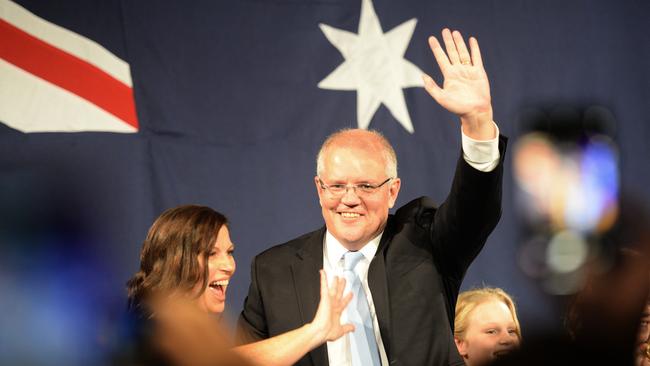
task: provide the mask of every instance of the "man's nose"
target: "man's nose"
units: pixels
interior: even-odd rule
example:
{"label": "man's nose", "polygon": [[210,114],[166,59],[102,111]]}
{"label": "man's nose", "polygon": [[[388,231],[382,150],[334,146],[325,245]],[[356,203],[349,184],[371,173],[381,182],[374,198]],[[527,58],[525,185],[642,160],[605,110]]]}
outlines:
{"label": "man's nose", "polygon": [[354,206],[360,204],[360,199],[358,195],[354,186],[346,186],[346,190],[342,197],[341,198],[341,202],[348,206]]}

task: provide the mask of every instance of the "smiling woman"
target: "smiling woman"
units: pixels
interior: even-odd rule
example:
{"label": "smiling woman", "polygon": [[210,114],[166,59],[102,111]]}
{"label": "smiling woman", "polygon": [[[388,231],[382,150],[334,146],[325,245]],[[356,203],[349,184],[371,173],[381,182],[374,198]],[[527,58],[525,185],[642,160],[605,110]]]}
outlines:
{"label": "smiling woman", "polygon": [[143,244],[140,259],[140,270],[128,281],[127,286],[130,308],[149,316],[145,303],[149,296],[162,293],[183,293],[196,298],[197,303],[202,309],[212,313],[223,313],[228,280],[235,272],[235,261],[232,255],[233,245],[230,240],[225,216],[207,207],[187,205],[170,209],[161,214],[151,227]]}
{"label": "smiling woman", "polygon": [[[187,205],[169,209],[161,214],[152,225],[144,242],[140,257],[140,269],[127,283],[130,311],[142,322],[144,327],[159,333],[171,328],[165,325],[184,323],[182,332],[174,331],[176,337],[180,333],[190,334],[189,339],[201,342],[211,339],[221,339],[213,334],[218,330],[205,326],[208,320],[206,314],[220,315],[224,310],[228,284],[235,271],[234,246],[230,239],[226,217],[206,206]],[[351,299],[351,294],[343,295],[346,280],[335,277],[329,287],[325,275],[321,270],[321,297],[316,314],[311,322],[301,327],[268,339],[231,349],[254,365],[291,365],[312,349],[328,341],[335,340],[354,329],[353,325],[340,323],[341,313]],[[169,299],[181,300],[189,305],[190,318],[203,319],[197,322],[180,321],[183,312],[159,306]],[[155,360],[150,364],[160,364],[158,357],[166,358],[145,338],[144,352],[153,352]],[[211,355],[216,347],[224,347],[224,344],[208,344],[205,350],[208,360],[217,361]],[[179,348],[179,339],[174,338],[170,352],[188,353],[187,349]],[[211,333],[204,339],[197,339],[201,331]],[[171,334],[155,334],[153,340],[166,337]]]}

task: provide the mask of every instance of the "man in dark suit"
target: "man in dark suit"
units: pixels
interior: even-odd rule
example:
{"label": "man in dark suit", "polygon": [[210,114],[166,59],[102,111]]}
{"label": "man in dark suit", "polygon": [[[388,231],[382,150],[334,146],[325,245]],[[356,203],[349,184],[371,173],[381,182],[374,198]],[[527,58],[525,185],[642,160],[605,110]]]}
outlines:
{"label": "man in dark suit", "polygon": [[[252,263],[251,285],[238,326],[239,340],[245,342],[266,338],[301,326],[313,319],[319,299],[318,269],[323,268],[329,277],[344,274],[343,264],[348,253],[362,253],[361,259],[353,270],[363,289],[356,295],[369,311],[367,322],[356,324],[355,333],[365,331],[371,335],[366,346],[361,347],[351,334],[316,348],[299,361],[298,365],[416,365],[463,364],[454,344],[452,328],[456,298],[466,269],[481,249],[500,216],[502,161],[505,145],[493,120],[488,80],[483,67],[477,40],[471,37],[469,52],[460,33],[445,29],[442,34],[447,53],[433,36],[428,41],[445,79],[442,89],[429,77],[424,75],[425,88],[438,103],[460,117],[463,142],[463,156],[459,159],[451,191],[445,202],[438,208],[426,197],[415,199],[389,215],[400,189],[395,153],[386,139],[375,131],[345,130],[328,137],[318,154],[317,175],[314,179],[326,227],[270,249],[258,255]],[[371,354],[373,361],[360,361],[358,354]]]}

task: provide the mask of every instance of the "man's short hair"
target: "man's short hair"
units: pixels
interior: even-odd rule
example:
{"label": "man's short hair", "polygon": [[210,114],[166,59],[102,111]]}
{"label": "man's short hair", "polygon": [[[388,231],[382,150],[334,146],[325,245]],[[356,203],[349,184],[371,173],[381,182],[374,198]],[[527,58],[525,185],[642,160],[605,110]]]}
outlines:
{"label": "man's short hair", "polygon": [[381,147],[383,156],[386,162],[386,173],[389,178],[397,178],[397,160],[395,152],[391,144],[379,131],[373,130],[364,130],[349,128],[344,128],[329,135],[323,143],[318,153],[316,161],[317,165],[316,172],[319,177],[324,170],[324,155],[327,149],[337,140],[345,136],[355,132],[367,132],[370,136],[374,137]]}

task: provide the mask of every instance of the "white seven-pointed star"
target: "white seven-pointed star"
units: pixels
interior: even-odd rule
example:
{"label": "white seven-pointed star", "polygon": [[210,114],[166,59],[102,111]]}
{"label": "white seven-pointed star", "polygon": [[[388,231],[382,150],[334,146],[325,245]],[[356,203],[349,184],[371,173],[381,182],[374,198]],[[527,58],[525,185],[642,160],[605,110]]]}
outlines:
{"label": "white seven-pointed star", "polygon": [[357,90],[357,119],[359,128],[367,129],[378,107],[383,103],[402,126],[412,134],[414,130],[407,108],[402,89],[408,87],[423,87],[421,76],[423,72],[415,65],[403,58],[418,20],[413,18],[403,23],[386,33],[383,32],[371,0],[362,0],[358,34],[335,28],[325,24],[319,24],[327,39],[339,50],[346,60],[318,84],[318,88],[337,90]]}

